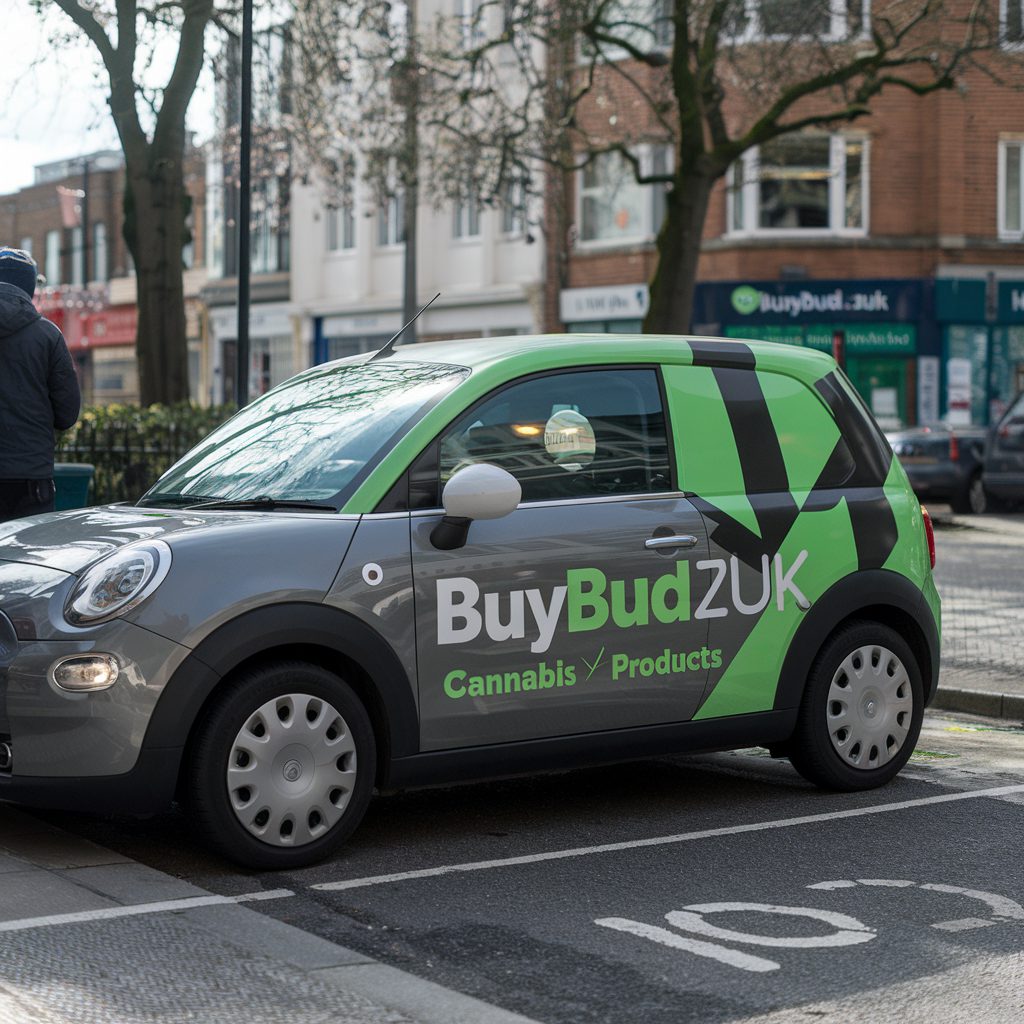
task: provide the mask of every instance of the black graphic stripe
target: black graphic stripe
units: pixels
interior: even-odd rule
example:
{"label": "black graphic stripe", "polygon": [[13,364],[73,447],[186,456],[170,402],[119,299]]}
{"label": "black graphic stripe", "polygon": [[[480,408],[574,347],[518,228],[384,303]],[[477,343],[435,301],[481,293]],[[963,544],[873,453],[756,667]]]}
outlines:
{"label": "black graphic stripe", "polygon": [[754,370],[756,363],[755,357],[749,346],[745,342],[736,341],[705,339],[688,339],[688,343],[693,354],[693,365],[698,366],[730,367],[740,369]]}

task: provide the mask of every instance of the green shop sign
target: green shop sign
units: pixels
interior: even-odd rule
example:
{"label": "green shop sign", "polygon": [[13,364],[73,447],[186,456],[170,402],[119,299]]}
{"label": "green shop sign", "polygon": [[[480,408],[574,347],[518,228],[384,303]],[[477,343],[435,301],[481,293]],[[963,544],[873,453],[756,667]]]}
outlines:
{"label": "green shop sign", "polygon": [[777,325],[729,325],[724,333],[729,337],[771,341],[808,347],[831,352],[834,332],[839,331],[845,332],[846,353],[912,355],[916,352],[916,325],[892,323],[846,323],[842,324]]}

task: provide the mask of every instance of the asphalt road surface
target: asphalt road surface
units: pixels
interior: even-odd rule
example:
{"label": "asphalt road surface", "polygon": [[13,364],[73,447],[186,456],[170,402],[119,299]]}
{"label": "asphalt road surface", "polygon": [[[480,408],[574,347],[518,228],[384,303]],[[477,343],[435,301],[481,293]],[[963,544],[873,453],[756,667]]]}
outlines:
{"label": "asphalt road surface", "polygon": [[456,991],[547,1024],[830,1021],[1018,1023],[1024,1019],[1024,732],[1017,728],[932,714],[910,767],[891,785],[867,794],[831,795],[808,787],[789,766],[756,752],[655,760],[546,776],[400,794],[376,800],[364,825],[337,859],[290,875],[239,872],[194,841],[184,817],[168,815],[140,823],[53,816],[53,822],[214,893],[229,895],[284,888],[295,895],[252,905],[260,912]]}

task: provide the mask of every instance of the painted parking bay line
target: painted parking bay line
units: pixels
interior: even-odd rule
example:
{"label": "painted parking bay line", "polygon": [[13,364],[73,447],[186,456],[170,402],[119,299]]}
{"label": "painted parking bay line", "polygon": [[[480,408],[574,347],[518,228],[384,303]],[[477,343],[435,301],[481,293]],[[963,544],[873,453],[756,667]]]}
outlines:
{"label": "painted parking bay line", "polygon": [[287,889],[277,889],[232,896],[209,895],[133,905],[113,907],[0,922],[0,932],[24,931],[48,927],[186,910],[203,907],[271,900],[295,896],[294,892]]}
{"label": "painted parking bay line", "polygon": [[981,798],[995,798],[1024,793],[1024,783],[969,791],[960,791],[940,795],[804,816],[709,829],[672,835],[565,849],[534,854],[447,865],[396,873],[313,884],[310,889],[325,891],[338,891],[376,886],[459,873],[467,873],[653,847],[836,821]]}

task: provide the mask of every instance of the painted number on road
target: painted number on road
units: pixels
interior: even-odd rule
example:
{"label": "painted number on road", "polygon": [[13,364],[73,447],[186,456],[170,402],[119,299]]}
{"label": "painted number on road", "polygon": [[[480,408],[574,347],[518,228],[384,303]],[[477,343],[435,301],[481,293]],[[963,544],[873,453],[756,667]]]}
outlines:
{"label": "painted number on road", "polygon": [[[862,944],[876,938],[877,932],[854,917],[825,909],[744,902],[717,902],[693,905],[667,913],[664,919],[678,931],[643,922],[613,917],[597,919],[596,925],[643,938],[686,953],[714,960],[742,970],[761,973],[779,970],[780,964],[776,961],[733,948],[723,943],[764,947],[803,949],[832,948]],[[981,918],[962,918],[934,923],[932,927],[953,932],[1011,921],[1024,921],[1024,907],[1007,897],[977,890],[937,883],[923,883],[894,879],[829,880],[809,885],[808,889],[831,891],[860,886],[895,889],[916,889],[980,901],[990,909],[990,916]],[[739,912],[805,918],[820,922],[828,928],[824,933],[807,936],[778,936],[744,932],[722,927],[711,922],[709,915]]]}

